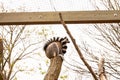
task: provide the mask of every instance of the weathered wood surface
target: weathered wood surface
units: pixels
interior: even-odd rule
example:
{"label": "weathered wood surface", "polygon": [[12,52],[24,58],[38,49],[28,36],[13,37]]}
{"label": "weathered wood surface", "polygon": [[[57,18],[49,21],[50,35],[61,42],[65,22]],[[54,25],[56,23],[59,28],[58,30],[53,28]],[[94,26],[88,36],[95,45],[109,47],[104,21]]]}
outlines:
{"label": "weathered wood surface", "polygon": [[59,16],[59,13],[61,13],[64,21],[66,22],[64,23],[71,24],[87,23],[119,23],[120,21],[120,10],[112,10],[114,11],[110,10],[112,11],[74,11],[58,12],[23,12],[7,13],[0,13],[0,25],[18,25],[33,24],[61,24]]}
{"label": "weathered wood surface", "polygon": [[56,56],[56,57],[50,59],[50,65],[48,69],[47,73],[44,78],[44,80],[58,80],[59,75],[61,70],[63,60],[62,59],[60,56]]}

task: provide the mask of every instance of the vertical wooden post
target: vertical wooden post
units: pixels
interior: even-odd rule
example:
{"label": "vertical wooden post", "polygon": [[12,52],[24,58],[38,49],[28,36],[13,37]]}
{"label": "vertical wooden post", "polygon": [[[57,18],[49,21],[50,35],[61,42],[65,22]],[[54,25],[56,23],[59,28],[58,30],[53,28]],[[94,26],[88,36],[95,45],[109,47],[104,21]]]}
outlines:
{"label": "vertical wooden post", "polygon": [[58,80],[59,75],[60,73],[63,60],[62,59],[60,56],[56,56],[56,57],[50,59],[50,65],[46,75],[45,76],[44,80]]}
{"label": "vertical wooden post", "polygon": [[101,58],[98,65],[99,71],[98,69],[99,73],[98,71],[99,77],[99,79],[102,80],[107,80],[106,74],[105,73],[104,62],[104,58]]}
{"label": "vertical wooden post", "polygon": [[3,58],[3,41],[1,37],[0,40],[0,80],[3,80],[2,71]]}

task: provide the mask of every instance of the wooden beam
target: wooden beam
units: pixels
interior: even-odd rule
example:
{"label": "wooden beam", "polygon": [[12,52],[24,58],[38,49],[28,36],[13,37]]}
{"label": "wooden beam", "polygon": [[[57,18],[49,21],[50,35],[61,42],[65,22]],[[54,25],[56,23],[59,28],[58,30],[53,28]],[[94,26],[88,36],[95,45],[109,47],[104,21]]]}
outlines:
{"label": "wooden beam", "polygon": [[[59,12],[17,12],[13,13],[0,13],[0,25],[17,25],[32,24],[60,24],[59,13]],[[120,21],[120,10],[116,10],[112,11],[72,11],[60,12],[61,13],[64,21],[68,24],[89,23],[119,23]]]}

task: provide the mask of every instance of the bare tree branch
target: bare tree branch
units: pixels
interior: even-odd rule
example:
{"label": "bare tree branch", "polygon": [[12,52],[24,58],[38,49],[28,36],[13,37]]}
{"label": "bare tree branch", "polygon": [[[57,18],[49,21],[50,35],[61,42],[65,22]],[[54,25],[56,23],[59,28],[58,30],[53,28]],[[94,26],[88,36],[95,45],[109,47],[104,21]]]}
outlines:
{"label": "bare tree branch", "polygon": [[107,80],[107,79],[104,66],[104,58],[101,58],[98,65],[99,69],[99,72],[98,72],[100,80]]}
{"label": "bare tree branch", "polygon": [[63,14],[59,13],[60,20],[67,33],[71,39],[74,45],[74,46],[78,53],[80,58],[88,69],[92,75],[95,80],[98,80],[96,75],[89,64],[87,62],[83,56],[75,41],[75,40],[68,29],[67,26],[63,20],[62,15]]}

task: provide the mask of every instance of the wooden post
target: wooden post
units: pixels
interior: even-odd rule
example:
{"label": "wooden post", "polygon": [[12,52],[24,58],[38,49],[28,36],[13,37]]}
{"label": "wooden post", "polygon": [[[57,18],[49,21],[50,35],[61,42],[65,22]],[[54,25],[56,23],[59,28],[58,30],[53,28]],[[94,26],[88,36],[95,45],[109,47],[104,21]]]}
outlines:
{"label": "wooden post", "polygon": [[56,57],[50,59],[50,65],[46,75],[45,76],[44,80],[58,80],[59,75],[60,73],[63,60],[62,59],[60,56],[56,56]]}
{"label": "wooden post", "polygon": [[98,65],[99,70],[98,74],[99,72],[99,79],[102,80],[107,80],[106,74],[105,73],[104,62],[104,58],[101,58]]}
{"label": "wooden post", "polygon": [[1,37],[0,40],[0,80],[3,80],[2,71],[3,58],[3,42]]}
{"label": "wooden post", "polygon": [[65,54],[67,49],[67,45],[65,44],[69,43],[69,39],[68,41],[67,37],[62,38],[58,37],[55,38],[54,36],[52,40],[52,38],[46,42],[43,48],[45,50],[46,58],[47,56],[50,60],[50,65],[48,69],[47,74],[45,76],[44,80],[58,80],[59,75],[61,70],[62,63],[64,59],[64,54]]}
{"label": "wooden post", "polygon": [[64,21],[65,21],[66,24],[76,24],[87,23],[85,24],[90,23],[119,23],[120,21],[120,10],[107,10],[109,11],[103,10],[98,11],[94,10],[96,11],[69,11],[53,12],[21,12],[5,13],[0,13],[0,25],[19,25],[34,24],[61,24],[59,16],[59,13],[61,13]]}

